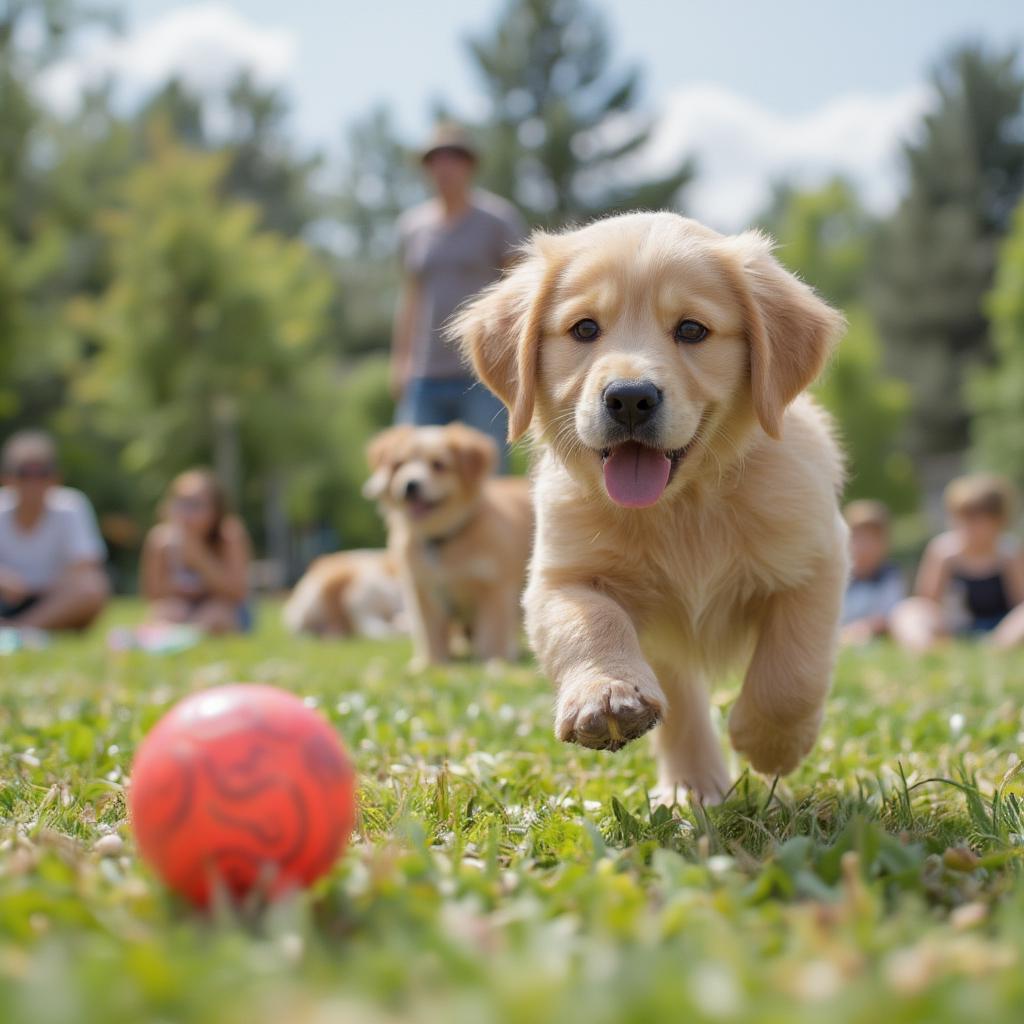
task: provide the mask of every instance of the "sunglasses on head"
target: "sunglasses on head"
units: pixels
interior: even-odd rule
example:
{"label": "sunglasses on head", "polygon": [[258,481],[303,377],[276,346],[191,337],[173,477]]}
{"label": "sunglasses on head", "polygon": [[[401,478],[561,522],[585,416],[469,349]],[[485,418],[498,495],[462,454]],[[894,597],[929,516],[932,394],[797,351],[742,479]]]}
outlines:
{"label": "sunglasses on head", "polygon": [[37,462],[28,462],[15,466],[12,471],[12,475],[17,479],[22,480],[42,480],[52,478],[56,472],[56,467],[51,463]]}

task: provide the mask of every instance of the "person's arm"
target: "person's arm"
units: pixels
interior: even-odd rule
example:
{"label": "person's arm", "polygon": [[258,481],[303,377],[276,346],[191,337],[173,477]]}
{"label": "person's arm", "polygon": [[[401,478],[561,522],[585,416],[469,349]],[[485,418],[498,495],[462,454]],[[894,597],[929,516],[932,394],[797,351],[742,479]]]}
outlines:
{"label": "person's arm", "polygon": [[926,549],[918,573],[915,588],[916,596],[926,598],[937,603],[942,603],[949,581],[952,558],[954,553],[952,538],[947,533],[934,539]]}
{"label": "person's arm", "polygon": [[1024,546],[1018,545],[1009,557],[1007,564],[1007,580],[1009,588],[1008,598],[1014,607],[1024,604]]}
{"label": "person's arm", "polygon": [[392,395],[397,401],[404,391],[409,379],[412,357],[412,341],[415,324],[418,315],[420,298],[418,285],[414,279],[408,275],[403,278],[393,324],[390,372],[390,383]]}
{"label": "person's arm", "polygon": [[247,532],[241,521],[235,518],[226,519],[222,528],[222,541],[220,554],[215,554],[203,544],[190,541],[186,544],[183,553],[186,564],[201,576],[210,593],[215,596],[231,602],[240,603],[247,597],[250,554],[250,544]]}
{"label": "person's arm", "polygon": [[164,539],[164,531],[160,526],[156,526],[147,534],[142,551],[140,565],[140,592],[147,601],[155,601],[174,596],[166,556],[166,545]]}
{"label": "person's arm", "polygon": [[18,604],[30,595],[30,589],[20,575],[12,569],[0,565],[0,598],[12,605]]}

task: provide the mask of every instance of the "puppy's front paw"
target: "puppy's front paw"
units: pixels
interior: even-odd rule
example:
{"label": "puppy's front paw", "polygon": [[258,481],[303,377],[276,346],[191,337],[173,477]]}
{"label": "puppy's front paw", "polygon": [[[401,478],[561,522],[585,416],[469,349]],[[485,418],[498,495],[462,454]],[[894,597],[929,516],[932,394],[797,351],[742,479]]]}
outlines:
{"label": "puppy's front paw", "polygon": [[734,706],[729,718],[730,739],[735,750],[747,757],[755,770],[767,775],[786,775],[796,768],[813,747],[819,731],[821,719],[820,714],[788,722],[774,721],[763,715],[741,695]]}
{"label": "puppy's front paw", "polygon": [[646,733],[660,721],[664,711],[663,697],[649,684],[632,684],[614,680],[596,680],[589,682],[563,686],[558,698],[556,710],[556,734],[560,740],[596,749],[618,750],[630,741]]}

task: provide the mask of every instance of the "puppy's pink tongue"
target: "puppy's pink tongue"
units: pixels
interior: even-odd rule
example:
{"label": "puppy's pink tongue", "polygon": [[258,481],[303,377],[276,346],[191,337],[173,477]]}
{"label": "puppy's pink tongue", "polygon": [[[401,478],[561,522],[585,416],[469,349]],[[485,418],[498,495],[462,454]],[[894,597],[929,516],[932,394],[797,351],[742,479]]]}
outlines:
{"label": "puppy's pink tongue", "polygon": [[618,505],[628,508],[643,508],[653,505],[661,496],[667,485],[671,469],[671,460],[661,452],[633,442],[626,442],[613,448],[603,464],[605,486],[610,498]]}

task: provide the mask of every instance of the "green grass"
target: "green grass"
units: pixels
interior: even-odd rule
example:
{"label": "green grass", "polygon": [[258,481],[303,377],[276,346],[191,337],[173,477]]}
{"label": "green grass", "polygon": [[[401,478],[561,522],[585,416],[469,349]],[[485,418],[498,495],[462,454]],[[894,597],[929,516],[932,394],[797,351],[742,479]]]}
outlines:
{"label": "green grass", "polygon": [[[48,651],[0,657],[0,1019],[15,1022],[377,1022],[729,1021],[1020,1021],[1024,1015],[1024,891],[1019,868],[1024,832],[1024,776],[1015,776],[1023,733],[1024,658],[963,647],[917,662],[886,648],[844,654],[821,740],[804,767],[776,787],[746,773],[723,808],[652,812],[653,758],[644,741],[613,755],[561,745],[553,739],[548,685],[526,664],[497,673],[469,663],[415,678],[404,674],[405,645],[320,644],[286,637],[268,613],[254,637],[207,642],[190,652],[162,657],[106,652],[102,627],[88,638],[63,640]],[[231,680],[261,680],[314,698],[349,745],[361,776],[361,816],[355,841],[328,879],[254,922],[202,916],[175,902],[135,857],[122,790],[137,742],[172,701],[194,689]],[[126,840],[123,857],[101,857],[92,846],[111,831]],[[723,716],[735,694],[728,688],[715,695]]]}

